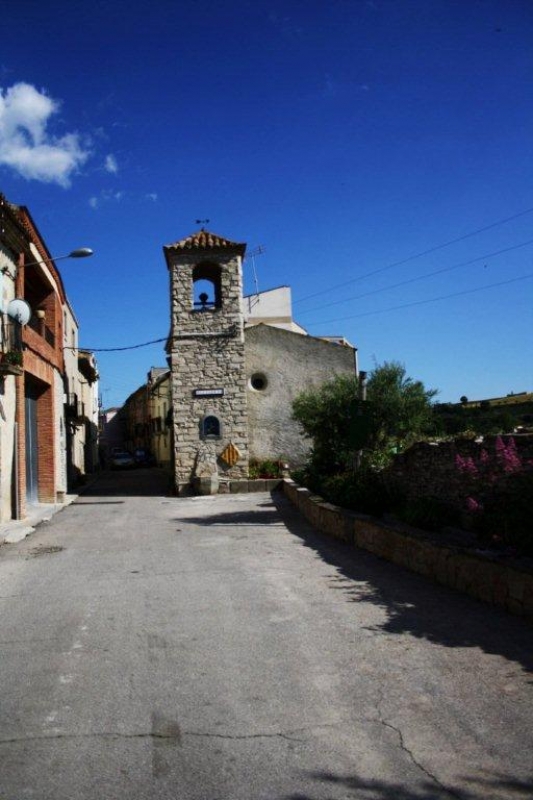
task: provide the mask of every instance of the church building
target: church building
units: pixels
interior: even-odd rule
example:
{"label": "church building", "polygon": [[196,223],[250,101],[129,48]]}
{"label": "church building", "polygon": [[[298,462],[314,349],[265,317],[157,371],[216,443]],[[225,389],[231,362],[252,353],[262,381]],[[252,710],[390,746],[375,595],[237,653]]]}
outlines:
{"label": "church building", "polygon": [[243,295],[243,262],[247,246],[202,230],[163,248],[170,275],[171,320],[167,351],[170,369],[173,418],[175,483],[179,495],[193,488],[206,493],[228,490],[229,483],[248,479],[250,460],[283,460],[294,466],[304,463],[309,447],[292,415],[292,400],[304,390],[318,386],[338,374],[357,375],[356,349],[341,338],[327,339],[312,337],[292,320],[289,287],[282,287],[247,297]]}

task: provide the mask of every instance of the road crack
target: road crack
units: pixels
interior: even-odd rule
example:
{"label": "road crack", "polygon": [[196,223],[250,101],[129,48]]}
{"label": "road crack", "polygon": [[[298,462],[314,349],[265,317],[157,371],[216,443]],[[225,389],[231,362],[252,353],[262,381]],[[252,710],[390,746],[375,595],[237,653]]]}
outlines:
{"label": "road crack", "polygon": [[450,797],[456,798],[456,800],[464,800],[464,795],[450,788],[440,781],[438,777],[425,767],[416,757],[413,752],[406,744],[402,730],[391,723],[384,718],[381,707],[385,699],[383,690],[377,704],[378,717],[375,721],[387,728],[395,732],[398,738],[401,750],[406,753],[413,764],[443,792],[444,792]]}
{"label": "road crack", "polygon": [[179,735],[174,733],[156,732],[123,733],[117,732],[100,732],[81,734],[59,733],[46,733],[35,735],[6,738],[0,740],[0,746],[4,745],[28,743],[28,742],[95,739],[113,740],[134,739],[147,739],[173,741],[180,744],[183,737],[188,736],[200,738],[212,738],[238,741],[265,738],[281,738],[290,741],[304,741],[289,733],[278,732],[268,733],[244,734],[229,734],[195,731],[181,731]]}
{"label": "road crack", "polygon": [[281,738],[293,742],[302,742],[304,739],[298,738],[290,733],[277,732],[271,733],[243,734],[239,735],[231,734],[224,734],[205,732],[189,731],[185,731],[184,734],[192,737],[205,738],[210,738],[239,741],[266,738]]}

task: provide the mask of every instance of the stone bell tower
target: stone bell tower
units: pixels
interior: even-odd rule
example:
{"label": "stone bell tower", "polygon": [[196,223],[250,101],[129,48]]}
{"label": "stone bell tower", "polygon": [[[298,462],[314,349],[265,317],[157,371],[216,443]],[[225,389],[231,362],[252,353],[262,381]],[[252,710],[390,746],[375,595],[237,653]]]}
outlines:
{"label": "stone bell tower", "polygon": [[163,248],[170,275],[171,307],[171,324],[167,350],[171,373],[176,488],[181,495],[193,487],[202,493],[215,493],[231,480],[248,477],[248,429],[245,370],[242,262],[246,246],[202,230]]}

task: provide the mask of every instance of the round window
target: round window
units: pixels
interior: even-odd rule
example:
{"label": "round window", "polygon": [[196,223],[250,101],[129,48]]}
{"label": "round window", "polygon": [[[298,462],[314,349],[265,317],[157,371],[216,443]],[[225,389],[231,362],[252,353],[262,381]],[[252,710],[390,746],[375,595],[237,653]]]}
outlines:
{"label": "round window", "polygon": [[268,383],[266,376],[262,373],[255,373],[251,376],[250,383],[251,387],[257,391],[263,391],[267,387]]}

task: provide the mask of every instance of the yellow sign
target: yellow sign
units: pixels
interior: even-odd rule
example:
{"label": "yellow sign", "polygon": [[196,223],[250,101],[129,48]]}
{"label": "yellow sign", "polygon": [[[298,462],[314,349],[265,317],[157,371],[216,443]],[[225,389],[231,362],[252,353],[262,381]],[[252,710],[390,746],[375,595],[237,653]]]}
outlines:
{"label": "yellow sign", "polygon": [[229,466],[232,467],[239,461],[240,457],[240,453],[236,447],[231,443],[229,443],[220,455],[220,459]]}

